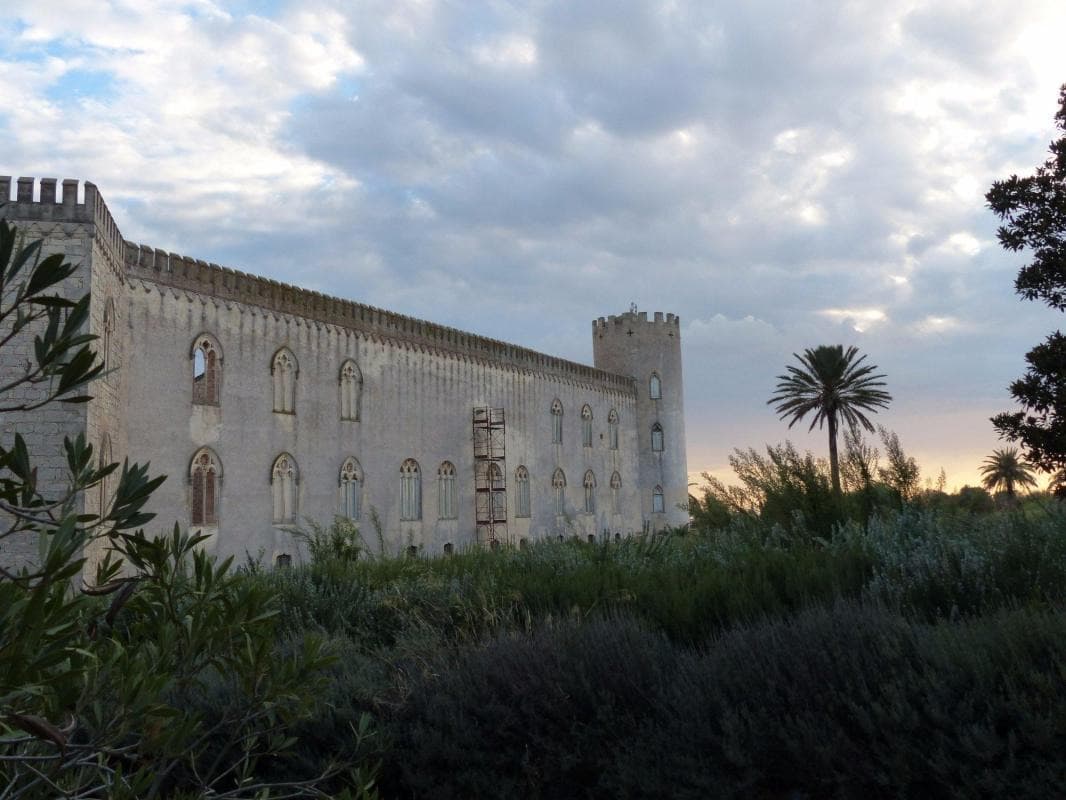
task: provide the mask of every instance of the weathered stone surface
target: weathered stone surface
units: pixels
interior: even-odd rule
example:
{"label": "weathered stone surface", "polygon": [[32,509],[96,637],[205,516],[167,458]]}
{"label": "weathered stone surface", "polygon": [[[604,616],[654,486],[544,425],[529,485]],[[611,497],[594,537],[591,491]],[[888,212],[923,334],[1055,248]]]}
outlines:
{"label": "weathered stone surface", "polygon": [[[362,529],[368,542],[377,546],[369,521],[370,508],[380,516],[387,548],[396,551],[413,544],[431,551],[475,541],[472,409],[483,405],[505,409],[509,539],[632,532],[685,522],[687,493],[679,320],[673,315],[628,313],[593,322],[594,367],[125,241],[94,185],[85,183],[83,203],[77,203],[77,182],[65,180],[57,203],[54,182],[44,185],[38,202],[22,179],[18,199],[0,211],[32,237],[45,238],[44,253],[60,252],[83,268],[63,286],[70,297],[92,290],[91,332],[106,337],[110,372],[91,387],[94,400],[86,406],[51,405],[33,414],[0,417],[0,435],[6,443],[16,430],[26,436],[35,458],[59,491],[63,480],[62,437],[82,431],[99,448],[107,442],[114,460],[151,461],[152,471],[170,476],[152,499],[156,528],[190,524],[191,503],[190,462],[199,447],[211,447],[223,467],[212,547],[219,554],[274,558],[298,551],[290,534],[273,523],[271,469],[277,455],[288,452],[298,465],[297,504],[300,516],[327,524],[340,509],[339,470],[347,457],[357,458],[363,472]],[[193,404],[193,346],[203,332],[213,335],[221,355],[220,404]],[[294,414],[274,413],[271,364],[282,346],[291,350],[298,363]],[[419,462],[422,479],[422,520],[400,521],[400,464],[410,457]],[[347,359],[355,360],[364,378],[359,421],[340,419],[340,368]],[[457,468],[458,519],[438,520],[437,470],[446,460]],[[530,472],[531,517],[515,518],[514,474],[520,465]],[[29,341],[20,339],[0,353],[0,375],[12,375],[29,355]],[[566,515],[555,515],[550,478],[558,467],[566,474]],[[563,404],[564,443],[553,445],[550,406],[556,398]],[[595,512],[586,514],[583,478],[588,469],[596,476]],[[592,447],[583,446],[580,413],[586,403],[593,413]],[[619,420],[618,449],[611,449],[607,418],[614,409]],[[652,451],[650,429],[657,421],[664,429],[664,450]],[[4,561],[32,558],[29,545],[0,552]],[[653,372],[662,380],[662,399],[651,400],[647,381]],[[621,478],[616,514],[609,481],[616,470]],[[106,491],[83,498],[87,510],[97,510]],[[663,488],[664,511],[654,511],[653,491]],[[0,199],[12,185],[0,177]]]}

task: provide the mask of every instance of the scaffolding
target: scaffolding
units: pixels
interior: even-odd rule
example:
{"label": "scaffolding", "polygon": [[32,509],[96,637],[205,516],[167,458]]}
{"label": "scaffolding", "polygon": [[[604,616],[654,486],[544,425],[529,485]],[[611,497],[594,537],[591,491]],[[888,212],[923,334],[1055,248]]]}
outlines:
{"label": "scaffolding", "polygon": [[480,544],[493,547],[507,540],[507,514],[505,448],[506,434],[504,408],[474,407],[473,412],[473,438],[475,481],[475,512],[477,539]]}

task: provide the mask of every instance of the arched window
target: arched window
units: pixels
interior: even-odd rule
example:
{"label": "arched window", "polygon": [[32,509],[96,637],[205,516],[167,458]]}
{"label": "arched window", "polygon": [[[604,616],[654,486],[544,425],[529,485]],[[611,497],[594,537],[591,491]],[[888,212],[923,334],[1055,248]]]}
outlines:
{"label": "arched window", "polygon": [[115,325],[115,309],[113,300],[109,297],[105,304],[102,325],[102,359],[105,370],[110,369],[115,366],[112,352],[113,336]]}
{"label": "arched window", "polygon": [[363,380],[361,372],[353,360],[346,360],[341,367],[339,380],[340,386],[340,416],[341,420],[359,421]]}
{"label": "arched window", "polygon": [[211,335],[204,333],[197,337],[193,344],[192,353],[193,369],[192,400],[193,404],[210,405],[218,405],[220,401],[221,351],[217,341]]}
{"label": "arched window", "polygon": [[530,482],[528,470],[525,466],[519,466],[516,470],[515,474],[516,494],[516,507],[515,516],[520,517],[527,518],[531,516]]}
{"label": "arched window", "polygon": [[442,463],[438,471],[438,501],[439,511],[438,515],[440,519],[457,519],[457,507],[455,469],[451,463],[446,461]]}
{"label": "arched window", "polygon": [[565,493],[566,481],[564,472],[557,468],[553,474],[552,478],[553,500],[554,510],[556,515],[563,515],[565,512]]}
{"label": "arched window", "polygon": [[653,452],[661,452],[664,450],[663,435],[663,428],[659,423],[655,423],[652,427],[651,432],[651,447]]}
{"label": "arched window", "polygon": [[359,462],[353,457],[349,457],[342,464],[339,477],[341,515],[352,520],[360,520],[363,479]]}
{"label": "arched window", "polygon": [[665,506],[663,490],[661,486],[656,486],[653,492],[652,499],[652,509],[653,513],[665,513]]}
{"label": "arched window", "polygon": [[273,521],[279,524],[296,522],[296,509],[298,472],[296,463],[292,456],[286,453],[281,453],[276,459],[273,465],[271,477],[273,504]]}
{"label": "arched window", "polygon": [[286,569],[292,567],[292,556],[289,554],[277,554],[275,561],[276,567],[280,569]]}
{"label": "arched window", "polygon": [[621,481],[620,474],[616,471],[612,474],[610,482],[612,507],[612,512],[616,514],[621,513],[620,495]]}
{"label": "arched window", "polygon": [[295,357],[289,349],[283,347],[277,351],[272,361],[271,372],[273,377],[274,411],[278,413],[295,413],[295,387],[298,374],[298,365]]}
{"label": "arched window", "polygon": [[649,395],[651,399],[661,399],[662,395],[661,379],[658,374],[652,373],[649,380]]}
{"label": "arched window", "polygon": [[413,521],[421,519],[421,493],[420,470],[418,463],[412,459],[406,459],[401,466],[401,499],[400,518],[404,521]]}
{"label": "arched window", "polygon": [[616,409],[611,409],[608,415],[609,447],[612,450],[619,450],[619,417]]}
{"label": "arched window", "polygon": [[[99,495],[98,499],[100,516],[104,516],[109,507],[110,499],[111,476],[107,476],[102,478],[98,486],[99,490]],[[104,433],[100,443],[99,456],[99,467],[103,468],[111,464],[113,460],[111,441],[110,437],[108,433]]]}
{"label": "arched window", "polygon": [[592,447],[593,444],[592,413],[590,406],[586,404],[582,408],[581,412],[582,428],[582,442],[584,447]]}
{"label": "arched window", "polygon": [[220,463],[215,453],[209,447],[197,450],[190,463],[189,477],[191,488],[191,526],[217,525],[218,520],[218,507],[219,487],[222,473]]}
{"label": "arched window", "polygon": [[593,471],[589,470],[585,473],[583,481],[584,495],[584,512],[590,514],[595,513],[595,493],[596,483]]}
{"label": "arched window", "polygon": [[552,442],[556,444],[561,444],[563,440],[563,407],[560,401],[557,399],[552,402],[551,408],[552,422]]}

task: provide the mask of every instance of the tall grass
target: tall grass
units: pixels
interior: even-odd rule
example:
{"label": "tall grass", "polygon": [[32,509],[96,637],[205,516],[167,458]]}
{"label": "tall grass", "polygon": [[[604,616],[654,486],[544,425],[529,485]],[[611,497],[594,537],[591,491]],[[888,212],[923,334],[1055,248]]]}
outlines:
{"label": "tall grass", "polygon": [[742,520],[710,535],[676,533],[591,544],[575,540],[538,542],[526,549],[467,549],[448,557],[327,560],[259,575],[281,599],[283,620],[293,631],[314,628],[349,636],[367,650],[390,646],[413,630],[426,629],[453,643],[476,641],[503,630],[528,630],[541,623],[613,613],[628,613],[679,642],[699,642],[720,629],[831,602],[840,598],[871,599],[925,619],[972,614],[1014,604],[1046,607],[1066,600],[1066,512],[1062,503],[1043,508],[976,516],[915,510],[873,519],[867,527],[848,522],[830,540]]}

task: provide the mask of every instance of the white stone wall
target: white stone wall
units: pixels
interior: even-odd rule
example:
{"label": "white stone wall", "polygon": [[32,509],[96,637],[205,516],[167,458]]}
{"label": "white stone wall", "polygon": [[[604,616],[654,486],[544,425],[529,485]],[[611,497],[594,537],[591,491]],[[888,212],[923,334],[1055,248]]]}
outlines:
{"label": "white stone wall", "polygon": [[[5,213],[45,242],[44,253],[61,252],[84,266],[63,289],[72,297],[92,289],[90,331],[102,336],[107,305],[114,307],[106,376],[93,382],[89,407],[55,404],[31,415],[0,416],[0,433],[7,441],[16,429],[26,436],[41,467],[42,484],[58,491],[66,477],[61,460],[61,438],[83,432],[97,449],[108,439],[114,461],[151,462],[150,474],[169,476],[146,508],[158,514],[151,527],[160,532],[191,524],[190,462],[199,447],[211,447],[222,465],[217,518],[208,547],[219,555],[274,560],[280,554],[301,555],[292,534],[273,521],[271,468],[278,455],[288,453],[298,465],[297,505],[300,521],[328,524],[341,509],[339,474],[344,460],[355,456],[363,473],[361,530],[371,548],[379,546],[370,511],[379,516],[385,549],[395,553],[413,545],[429,553],[476,542],[472,413],[475,407],[504,408],[506,418],[507,540],[624,534],[686,521],[680,506],[687,497],[679,338],[676,318],[623,317],[635,334],[622,335],[618,317],[593,328],[597,369],[450,329],[125,242],[94,186],[86,183],[84,203],[77,204],[77,182],[64,181],[62,202],[55,197],[55,182],[42,182],[41,200],[34,199],[32,181],[20,178],[17,201]],[[193,404],[193,343],[204,332],[212,335],[221,349],[221,402],[216,406]],[[294,414],[274,413],[271,363],[280,347],[291,349],[298,363]],[[421,465],[422,513],[418,521],[400,520],[400,465],[409,457]],[[341,420],[339,372],[346,359],[355,361],[364,377],[359,421]],[[438,519],[438,467],[446,460],[456,467],[457,519]],[[522,465],[530,474],[531,517],[517,518],[515,473]],[[11,374],[26,354],[24,341],[0,352],[0,374]],[[551,481],[557,467],[566,473],[565,514],[556,514]],[[84,508],[94,512],[114,493],[117,475],[106,488],[86,493]],[[651,453],[648,428],[655,419],[664,423],[665,453]],[[583,480],[588,469],[596,476],[595,512],[585,513]],[[552,443],[552,401],[563,404],[563,443]],[[581,408],[587,403],[593,411],[593,446],[583,446]],[[647,378],[654,369],[663,377],[663,400],[647,399]],[[652,514],[651,491],[657,483],[666,490],[666,513]],[[6,564],[32,558],[29,543],[0,554]],[[607,418],[613,409],[619,416],[619,447],[611,450]],[[614,513],[610,476],[620,473],[619,513]],[[0,195],[11,186],[0,177]]]}
{"label": "white stone wall", "polygon": [[[15,433],[22,435],[37,473],[38,487],[44,496],[57,499],[65,495],[69,486],[69,474],[62,440],[85,429],[86,405],[53,402],[36,410],[0,412],[0,440],[6,448],[12,445]],[[38,255],[42,259],[57,253],[75,265],[87,265],[91,262],[93,226],[84,212],[71,209],[70,205],[49,207],[43,211],[33,197],[34,182],[21,178],[18,193],[12,202],[0,209],[0,216],[13,222],[26,242],[40,239],[44,241]],[[40,332],[40,324],[23,330],[16,338],[4,345],[0,358],[0,382],[6,384],[25,372],[26,366],[33,358],[33,336]],[[38,554],[37,535],[19,535],[0,540],[0,564],[16,568],[36,562]],[[0,405],[32,404],[47,396],[47,388],[42,385],[18,387],[0,397]],[[79,270],[59,286],[61,295],[77,300],[89,290],[89,270]],[[0,200],[11,201],[10,179],[0,179]],[[0,337],[10,331],[10,320],[0,325]],[[25,266],[16,281],[27,279],[31,268]]]}
{"label": "white stone wall", "polygon": [[[126,423],[132,460],[151,460],[153,470],[171,476],[152,500],[160,524],[189,523],[189,462],[197,448],[210,445],[222,462],[223,478],[216,547],[221,554],[272,558],[295,551],[291,535],[272,523],[271,468],[279,453],[291,453],[299,466],[298,505],[300,515],[327,524],[340,509],[339,471],[347,456],[358,458],[364,477],[362,533],[376,547],[368,510],[377,510],[390,551],[413,545],[432,551],[475,542],[472,409],[483,405],[506,410],[506,464],[510,539],[633,532],[641,529],[636,453],[635,401],[632,394],[458,354],[212,298],[144,280],[134,282],[129,305],[129,329],[136,337],[129,351],[130,392]],[[221,404],[217,407],[192,404],[192,342],[204,331],[214,335],[222,350]],[[285,345],[299,362],[294,415],[274,413],[271,365],[274,354]],[[422,476],[422,521],[400,521],[400,464],[409,457],[419,462]],[[360,422],[340,419],[339,370],[348,357],[356,361],[364,377]],[[456,467],[459,512],[456,520],[438,520],[438,467],[446,460]],[[514,472],[522,464],[531,476],[531,518],[516,520]],[[549,482],[557,466],[566,471],[567,516],[556,518]],[[550,406],[557,397],[564,405],[564,442],[552,445]],[[583,477],[590,468],[597,479],[597,513],[585,514]],[[582,445],[580,409],[587,402],[593,410],[593,447]],[[606,419],[612,407],[620,416],[619,450],[610,450]],[[621,474],[621,515],[611,514],[610,478],[615,469]]]}

